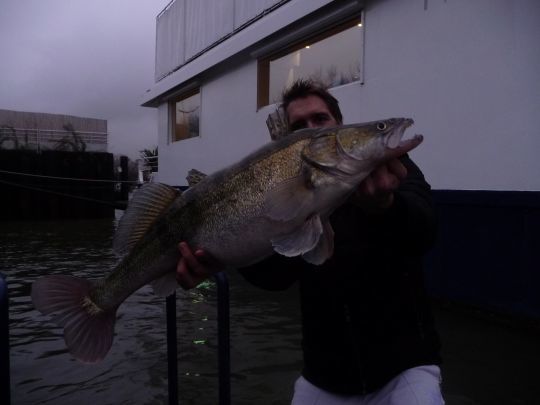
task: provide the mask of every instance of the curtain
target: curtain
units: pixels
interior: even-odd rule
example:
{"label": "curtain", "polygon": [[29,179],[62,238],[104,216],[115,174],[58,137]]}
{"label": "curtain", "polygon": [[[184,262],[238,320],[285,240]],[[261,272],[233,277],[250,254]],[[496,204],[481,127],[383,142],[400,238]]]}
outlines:
{"label": "curtain", "polygon": [[284,0],[177,0],[158,16],[156,31],[156,49],[155,78],[156,82],[169,74],[181,66],[188,60],[246,23],[260,15],[273,6]]}

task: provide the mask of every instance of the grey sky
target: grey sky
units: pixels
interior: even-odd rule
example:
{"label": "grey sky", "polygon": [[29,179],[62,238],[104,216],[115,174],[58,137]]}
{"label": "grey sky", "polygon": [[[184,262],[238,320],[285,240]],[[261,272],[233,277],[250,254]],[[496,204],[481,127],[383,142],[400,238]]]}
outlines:
{"label": "grey sky", "polygon": [[0,0],[0,109],[64,114],[107,119],[109,126],[109,152],[124,154],[136,158],[140,149],[157,146],[156,110],[139,106],[143,93],[154,84],[155,38],[155,17],[168,4],[170,0]]}

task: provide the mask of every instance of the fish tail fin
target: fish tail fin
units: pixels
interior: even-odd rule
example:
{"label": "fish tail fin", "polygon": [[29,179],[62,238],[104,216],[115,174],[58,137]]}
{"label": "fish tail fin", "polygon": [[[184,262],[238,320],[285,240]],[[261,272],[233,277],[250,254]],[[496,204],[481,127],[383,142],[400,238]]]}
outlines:
{"label": "fish tail fin", "polygon": [[93,285],[90,281],[76,277],[61,275],[53,275],[40,278],[33,283],[31,297],[35,306],[42,314],[53,314],[53,321],[64,328],[64,340],[71,354],[80,361],[87,363],[96,363],[103,359],[112,345],[116,315],[116,309],[109,311],[104,311],[94,304],[90,298],[89,293]]}

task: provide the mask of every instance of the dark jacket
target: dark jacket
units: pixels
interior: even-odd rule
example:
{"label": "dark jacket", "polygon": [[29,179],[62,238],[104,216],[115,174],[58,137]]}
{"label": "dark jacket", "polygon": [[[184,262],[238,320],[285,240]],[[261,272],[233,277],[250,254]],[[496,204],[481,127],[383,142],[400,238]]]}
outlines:
{"label": "dark jacket", "polygon": [[367,215],[352,203],[346,203],[332,214],[331,221],[335,234],[334,255],[321,266],[313,266],[298,258],[290,259],[277,255],[241,272],[251,283],[266,289],[284,289],[299,279],[303,329],[304,377],[318,387],[341,394],[358,394],[372,392],[380,388],[402,371],[415,366],[440,363],[439,344],[423,283],[422,257],[433,241],[436,228],[429,186],[417,166],[406,156],[401,159],[408,169],[408,175],[397,191],[392,206],[382,214]]}

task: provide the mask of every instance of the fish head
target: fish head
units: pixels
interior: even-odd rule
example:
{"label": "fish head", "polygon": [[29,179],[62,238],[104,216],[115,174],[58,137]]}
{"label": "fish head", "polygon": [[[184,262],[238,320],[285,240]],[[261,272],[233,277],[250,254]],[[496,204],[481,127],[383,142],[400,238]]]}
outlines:
{"label": "fish head", "polygon": [[416,135],[412,138],[407,140],[401,140],[406,129],[413,124],[413,120],[409,118],[391,118],[386,120],[375,121],[359,124],[346,125],[336,129],[336,136],[337,144],[340,154],[359,163],[364,162],[382,161],[401,156],[419,145],[424,138],[420,135]]}

